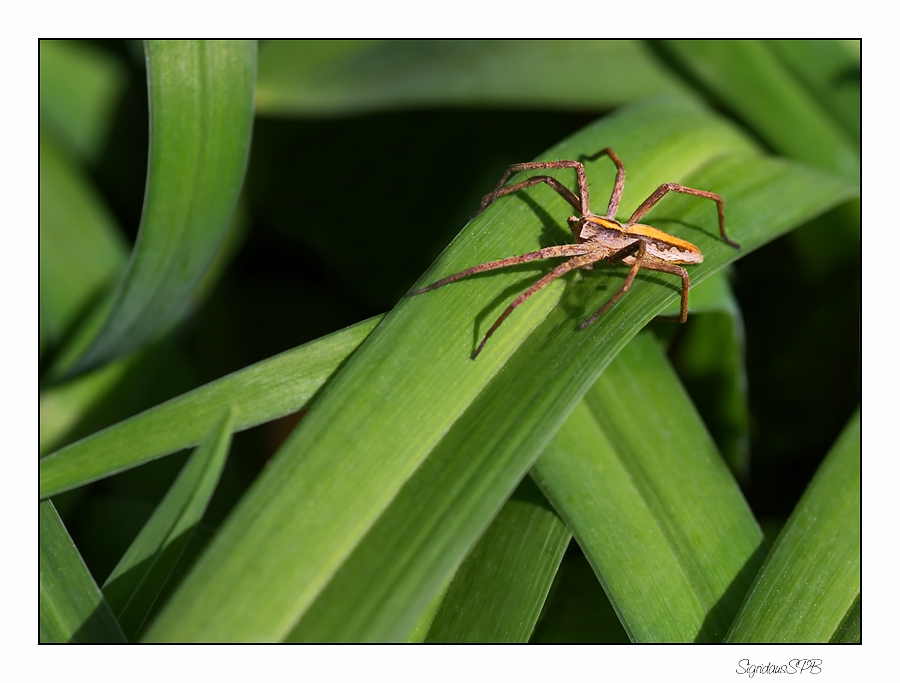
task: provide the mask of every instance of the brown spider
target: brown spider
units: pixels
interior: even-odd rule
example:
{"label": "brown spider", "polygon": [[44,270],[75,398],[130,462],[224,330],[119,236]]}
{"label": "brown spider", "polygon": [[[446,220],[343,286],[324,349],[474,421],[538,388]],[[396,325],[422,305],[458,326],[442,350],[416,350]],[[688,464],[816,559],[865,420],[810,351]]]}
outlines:
{"label": "brown spider", "polygon": [[[573,160],[519,163],[509,166],[494,191],[483,198],[476,216],[493,203],[497,198],[540,183],[546,183],[572,205],[580,215],[572,215],[567,221],[577,243],[550,247],[478,265],[411,292],[407,296],[425,293],[474,274],[545,258],[570,257],[517,297],[490,328],[472,355],[473,360],[477,357],[487,341],[512,311],[549,283],[572,270],[580,268],[589,269],[597,262],[624,263],[630,270],[622,286],[594,315],[582,322],[581,329],[587,327],[619,300],[629,289],[638,271],[642,268],[678,275],[682,281],[681,312],[678,321],[683,323],[687,320],[690,283],[687,271],[678,264],[697,264],[703,262],[703,255],[696,246],[657,229],[637,222],[669,191],[713,199],[717,205],[720,234],[725,243],[739,249],[739,245],[728,237],[725,230],[723,200],[719,194],[670,183],[663,184],[644,201],[624,224],[614,219],[622,195],[625,179],[624,164],[610,147],[585,158],[592,161],[604,155],[609,156],[618,169],[606,215],[602,217],[591,213],[586,175],[582,162]],[[504,186],[509,176],[520,170],[575,168],[579,192],[579,197],[554,178],[546,175],[535,176],[509,186]]]}

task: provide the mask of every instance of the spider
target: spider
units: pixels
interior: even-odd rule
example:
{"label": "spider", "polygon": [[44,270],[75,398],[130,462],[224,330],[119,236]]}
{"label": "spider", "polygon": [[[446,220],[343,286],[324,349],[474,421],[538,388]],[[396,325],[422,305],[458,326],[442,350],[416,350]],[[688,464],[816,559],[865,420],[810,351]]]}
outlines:
{"label": "spider", "polygon": [[[575,208],[579,215],[571,216],[566,220],[577,242],[547,248],[481,264],[447,277],[425,287],[409,292],[407,296],[422,294],[475,274],[540,259],[559,257],[569,257],[515,299],[489,329],[471,357],[475,359],[483,349],[487,341],[509,315],[520,305],[552,281],[575,269],[591,269],[595,263],[602,261],[630,266],[630,270],[621,288],[592,316],[581,323],[583,330],[615,304],[629,289],[637,273],[642,268],[679,275],[682,282],[681,306],[679,322],[683,323],[687,320],[690,283],[687,271],[678,264],[691,265],[703,262],[703,255],[696,246],[638,221],[670,191],[711,199],[716,202],[721,237],[730,246],[739,249],[739,245],[726,235],[723,200],[719,194],[683,186],[676,183],[664,183],[641,204],[624,225],[614,218],[622,195],[625,179],[625,165],[611,148],[605,148],[583,159],[593,161],[605,155],[616,165],[617,175],[605,217],[591,213],[586,175],[582,162],[573,160],[517,163],[509,166],[494,190],[483,198],[479,209],[473,218],[485,210],[499,197],[545,182]],[[529,170],[575,168],[579,196],[551,176],[538,175],[508,186],[504,184],[513,173]]]}

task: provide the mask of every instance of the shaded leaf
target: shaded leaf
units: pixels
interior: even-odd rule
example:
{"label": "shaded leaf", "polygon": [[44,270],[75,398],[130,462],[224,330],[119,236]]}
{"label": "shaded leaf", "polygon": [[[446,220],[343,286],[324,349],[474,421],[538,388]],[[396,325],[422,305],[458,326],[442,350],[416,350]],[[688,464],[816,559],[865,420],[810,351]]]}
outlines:
{"label": "shaded leaf", "polygon": [[166,495],[105,582],[102,589],[107,601],[120,623],[127,637],[131,640],[137,635],[204,513],[217,484],[230,447],[233,422],[233,411],[229,410],[225,416],[213,429],[185,465]]}
{"label": "shaded leaf", "polygon": [[118,623],[68,534],[52,503],[48,500],[39,502],[40,558],[40,584],[39,621],[40,643],[84,642],[103,643],[125,642],[125,637]]}
{"label": "shaded leaf", "polygon": [[303,41],[270,41],[261,48],[258,108],[261,115],[330,115],[409,107],[457,105],[599,110],[609,108],[655,94],[686,91],[676,79],[660,67],[639,41],[524,41],[492,40],[452,41]]}
{"label": "shaded leaf", "polygon": [[852,631],[852,613],[860,598],[861,529],[860,496],[861,479],[860,414],[857,410],[820,467],[775,543],[728,634],[728,642],[828,642]]}
{"label": "shaded leaf", "polygon": [[42,129],[46,127],[67,149],[88,160],[94,160],[101,151],[111,128],[115,107],[126,86],[126,74],[124,68],[113,56],[82,41],[64,40],[41,40],[39,44],[40,84],[40,109]]}
{"label": "shaded leaf", "polygon": [[530,478],[525,478],[458,569],[445,594],[427,636],[426,642],[463,643],[528,642],[569,541],[571,534]]}
{"label": "shaded leaf", "polygon": [[39,301],[41,337],[49,343],[58,343],[106,287],[110,286],[125,266],[127,255],[126,243],[109,211],[89,181],[48,136],[42,135],[40,141]]}

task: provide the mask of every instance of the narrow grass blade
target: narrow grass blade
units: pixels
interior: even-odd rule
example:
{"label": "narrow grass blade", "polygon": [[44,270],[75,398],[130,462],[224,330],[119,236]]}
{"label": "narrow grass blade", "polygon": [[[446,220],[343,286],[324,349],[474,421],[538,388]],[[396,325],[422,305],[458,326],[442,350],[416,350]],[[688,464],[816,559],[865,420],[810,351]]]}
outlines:
{"label": "narrow grass blade", "polygon": [[229,410],[190,458],[166,495],[105,582],[102,589],[108,603],[129,640],[133,640],[138,633],[205,511],[217,484],[230,447],[233,424],[233,411]]}
{"label": "narrow grass blade", "polygon": [[41,40],[39,44],[41,127],[49,132],[70,151],[87,160],[94,160],[103,148],[112,123],[116,105],[126,86],[126,73],[124,67],[110,54],[81,41],[65,40]]}
{"label": "narrow grass blade", "polygon": [[680,82],[661,67],[640,41],[270,41],[261,48],[258,99],[258,109],[261,115],[333,115],[425,105],[436,106],[459,105],[601,110],[660,93],[687,92]]}
{"label": "narrow grass blade", "polygon": [[[638,278],[628,295],[590,330],[579,331],[578,322],[601,305],[625,275],[615,268],[557,282],[512,315],[476,362],[469,358],[475,343],[513,293],[523,291],[522,271],[513,269],[402,301],[323,389],[303,421],[248,492],[146,636],[149,641],[283,640],[352,555],[350,572],[370,590],[339,595],[333,609],[350,614],[339,633],[365,633],[368,640],[401,639],[490,523],[572,408],[629,339],[679,293],[676,285],[654,275]],[[734,129],[692,102],[668,97],[626,108],[549,150],[543,158],[568,159],[611,145],[632,168],[621,211],[631,210],[663,181],[715,188],[728,198],[730,230],[745,249],[739,253],[718,239],[714,207],[691,197],[673,198],[650,214],[673,221],[672,231],[699,244],[707,259],[691,273],[697,283],[740,256],[855,193],[855,187],[841,178],[763,157]],[[572,210],[560,197],[544,186],[497,203],[463,230],[421,284],[431,282],[471,265],[566,239],[565,218]],[[596,196],[610,187],[615,170],[607,161],[588,165]],[[365,538],[371,529],[381,545]],[[383,560],[388,547],[393,561]]]}
{"label": "narrow grass blade", "polygon": [[572,535],[530,478],[525,478],[457,571],[442,601],[426,638],[426,642],[443,643],[505,643],[528,642]]}
{"label": "narrow grass blade", "polygon": [[744,499],[667,360],[650,335],[639,335],[615,358],[551,442],[532,471],[538,483],[566,521],[595,570],[631,638],[637,642],[721,642],[765,554],[763,536]]}
{"label": "narrow grass blade", "polygon": [[860,487],[861,483],[860,414],[857,410],[819,469],[778,538],[732,626],[727,638],[728,642],[826,642],[843,637],[844,629],[852,630],[853,614],[859,607],[861,549]]}
{"label": "narrow grass blade", "polygon": [[[144,345],[176,324],[187,311],[191,295],[218,250],[234,210],[248,158],[253,118],[253,100],[256,70],[256,43],[252,41],[148,41],[146,45],[150,117],[150,148],[146,191],[140,231],[130,265],[101,329],[78,360],[69,355],[61,359],[55,372],[80,372]],[[72,340],[73,355],[84,343],[84,339]]]}
{"label": "narrow grass blade", "polygon": [[51,501],[40,501],[39,506],[40,553],[40,582],[39,623],[40,643],[84,642],[103,643],[126,642],[121,628],[68,534]]}
{"label": "narrow grass blade", "polygon": [[44,498],[114,474],[160,457],[197,445],[226,410],[233,406],[235,411],[235,432],[299,411],[340,365],[358,346],[378,323],[381,318],[374,318],[245,368],[110,427],[47,456],[40,461],[40,496]]}
{"label": "narrow grass blade", "polygon": [[846,174],[850,178],[858,181],[860,170],[858,150],[841,126],[777,57],[767,43],[758,41],[701,40],[693,41],[673,40],[665,44],[700,83],[745,121],[778,152],[820,167]]}
{"label": "narrow grass blade", "polygon": [[110,286],[126,265],[127,247],[117,224],[83,172],[72,163],[50,136],[42,135],[40,139],[39,301],[41,340],[51,346],[60,342],[80,316],[85,314],[89,305],[93,304],[103,289]]}

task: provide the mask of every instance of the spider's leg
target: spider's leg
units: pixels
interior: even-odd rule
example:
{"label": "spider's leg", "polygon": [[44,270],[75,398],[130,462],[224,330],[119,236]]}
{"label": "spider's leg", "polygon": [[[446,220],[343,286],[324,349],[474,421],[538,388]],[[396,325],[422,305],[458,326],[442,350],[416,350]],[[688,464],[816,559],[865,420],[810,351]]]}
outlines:
{"label": "spider's leg", "polygon": [[483,263],[442,279],[430,285],[409,292],[406,296],[413,296],[430,291],[472,275],[490,270],[502,268],[536,260],[557,257],[582,255],[595,249],[591,244],[566,244],[546,248],[511,257]]}
{"label": "spider's leg", "polygon": [[581,323],[581,328],[583,329],[590,325],[599,317],[615,304],[629,289],[637,273],[642,266],[649,267],[644,265],[644,258],[646,254],[646,247],[643,241],[638,240],[609,256],[607,260],[614,263],[622,260],[630,256],[634,256],[634,262],[621,288],[592,316]]}
{"label": "spider's leg", "polygon": [[617,173],[615,182],[609,203],[606,218],[614,219],[622,196],[626,176],[624,164],[615,152],[610,148],[605,148],[592,155],[583,157],[586,161],[593,161],[605,155],[609,157],[617,167]]}
{"label": "spider's leg", "polygon": [[717,206],[720,233],[723,240],[730,245],[739,249],[740,245],[727,236],[725,227],[724,206],[723,199],[719,194],[683,186],[676,183],[665,183],[655,191],[638,207],[629,220],[627,225],[631,225],[637,222],[658,202],[669,192],[676,192],[710,199],[716,202]]}
{"label": "spider's leg", "polygon": [[[499,197],[525,188],[541,182],[547,183],[578,211],[583,215],[590,215],[590,209],[588,187],[584,168],[581,162],[572,160],[561,160],[549,162],[529,162],[514,164],[508,167],[493,192],[485,196],[482,200],[480,208],[475,215],[481,213]],[[504,188],[506,182],[513,173],[526,170],[559,169],[570,168],[575,169],[579,191],[578,196],[553,178],[546,176],[537,176]]]}
{"label": "spider's leg", "polygon": [[680,316],[655,316],[659,320],[667,320],[673,322],[685,323],[688,316],[688,295],[690,288],[690,281],[688,273],[684,268],[656,259],[648,259],[643,266],[644,268],[668,273],[679,276],[682,281],[681,306]]}
{"label": "spider's leg", "polygon": [[570,271],[596,262],[603,259],[608,251],[595,249],[594,251],[574,257],[560,265],[543,277],[526,291],[516,298],[499,317],[488,331],[472,355],[473,360],[477,357],[485,345],[487,341],[503,322],[516,308],[549,283]]}

